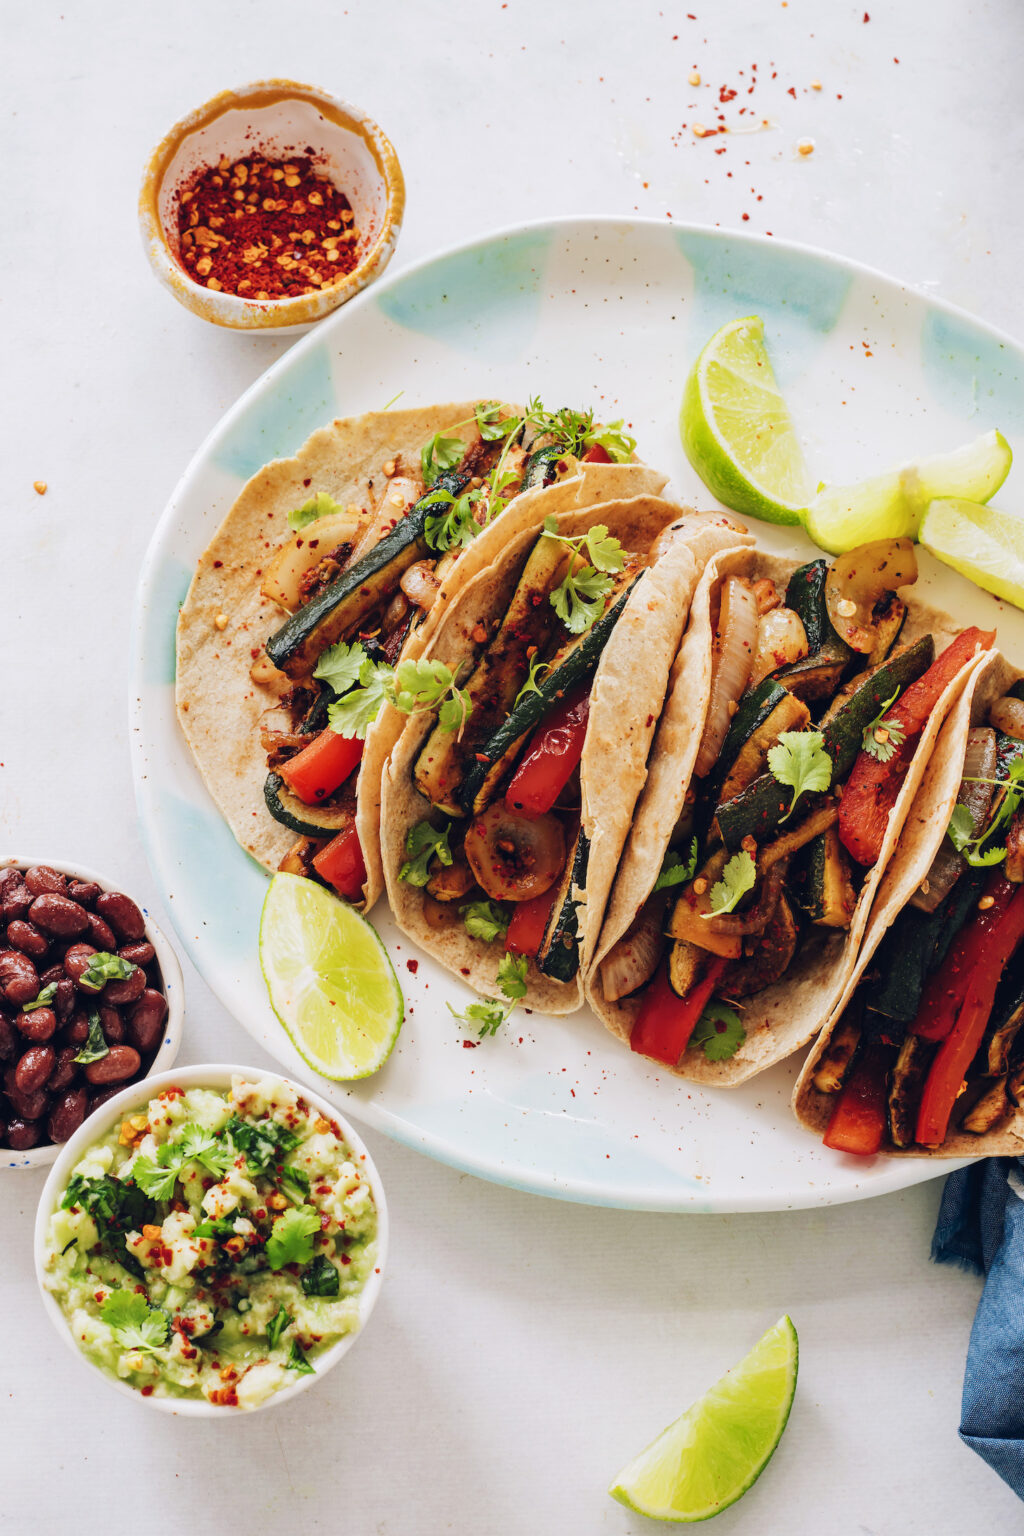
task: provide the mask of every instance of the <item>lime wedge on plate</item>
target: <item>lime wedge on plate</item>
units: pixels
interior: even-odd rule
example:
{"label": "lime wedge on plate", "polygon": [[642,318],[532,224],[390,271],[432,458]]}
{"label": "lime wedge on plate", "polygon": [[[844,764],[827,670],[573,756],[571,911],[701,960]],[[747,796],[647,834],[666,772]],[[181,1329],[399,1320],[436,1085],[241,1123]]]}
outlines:
{"label": "lime wedge on plate", "polygon": [[840,554],[860,544],[887,538],[906,537],[916,539],[924,509],[934,498],[963,497],[975,502],[986,502],[1007,478],[1013,454],[1003,434],[992,430],[957,450],[914,462],[851,486],[826,488],[811,503],[806,512],[806,529],[813,541],[830,553]]}
{"label": "lime wedge on plate", "polygon": [[334,1081],[362,1078],[376,1071],[390,1055],[404,1018],[402,992],[387,952],[372,925],[351,907],[311,880],[282,872],[272,878],[264,903],[259,932],[259,958],[273,1009],[308,1066]]}
{"label": "lime wedge on plate", "polygon": [[787,1424],[796,1384],[798,1365],[798,1338],[789,1316],[785,1316],[761,1338],[752,1351],[622,1471],[609,1491],[613,1498],[640,1513],[660,1520],[690,1522],[707,1519],[734,1503],[753,1484],[770,1459]]}
{"label": "lime wedge on plate", "polygon": [[1024,518],[995,508],[960,499],[938,499],[931,502],[921,523],[919,541],[938,558],[980,586],[1020,608],[1024,608]]}
{"label": "lime wedge on plate", "polygon": [[798,524],[813,490],[788,410],[778,389],[764,343],[763,322],[752,315],[721,327],[705,346],[686,381],[680,417],[681,440],[690,462],[715,496],[728,508],[775,524]]}

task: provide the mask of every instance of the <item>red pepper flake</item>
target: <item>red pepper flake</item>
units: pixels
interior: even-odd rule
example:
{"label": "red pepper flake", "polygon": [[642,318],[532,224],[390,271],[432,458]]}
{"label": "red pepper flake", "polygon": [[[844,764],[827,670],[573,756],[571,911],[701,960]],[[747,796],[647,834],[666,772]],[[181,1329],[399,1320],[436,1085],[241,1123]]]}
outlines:
{"label": "red pepper flake", "polygon": [[326,176],[315,169],[309,154],[284,161],[256,153],[232,163],[225,159],[201,169],[178,193],[177,220],[180,264],[192,279],[210,289],[261,300],[297,296],[322,289],[353,269],[358,260],[358,235],[349,198]]}
{"label": "red pepper flake", "polygon": [[145,1385],[140,1390],[141,1395],[145,1397],[151,1396],[154,1390],[153,1385]]}
{"label": "red pepper flake", "polygon": [[867,24],[870,20],[870,16],[868,12],[863,12],[863,23]]}
{"label": "red pepper flake", "polygon": [[472,1041],[468,1039],[464,1039],[462,1042],[462,1049],[475,1049],[479,1043],[478,1041]]}
{"label": "red pepper flake", "polygon": [[417,975],[419,963],[417,959],[407,959],[406,964],[407,970],[413,975]]}

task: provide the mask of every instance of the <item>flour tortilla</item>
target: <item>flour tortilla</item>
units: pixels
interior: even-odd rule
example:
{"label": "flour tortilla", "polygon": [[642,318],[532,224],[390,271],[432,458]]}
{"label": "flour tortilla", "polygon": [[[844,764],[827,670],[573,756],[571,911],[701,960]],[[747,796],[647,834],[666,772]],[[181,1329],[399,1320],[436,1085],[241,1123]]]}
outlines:
{"label": "flour tortilla", "polygon": [[[582,828],[590,843],[586,887],[579,905],[580,974],[568,984],[545,976],[531,963],[524,1005],[552,1014],[570,1013],[582,1004],[582,975],[595,941],[636,798],[644,782],[649,749],[668,680],[669,665],[681,638],[702,562],[716,545],[736,539],[735,526],[726,519],[704,519],[657,497],[644,496],[600,505],[600,521],[630,551],[645,555],[670,524],[674,532],[664,540],[665,550],[634,587],[595,672],[587,731],[580,765]],[[410,719],[384,773],[381,830],[383,857],[389,901],[400,927],[412,940],[480,992],[497,998],[496,973],[502,950],[469,937],[456,910],[445,928],[430,928],[423,915],[424,892],[399,879],[408,831],[430,814],[431,807],[415,788],[412,769],[434,720],[429,716]],[[454,668],[462,662],[466,675],[479,649],[472,632],[504,612],[515,589],[522,565],[536,539],[536,529],[524,529],[507,547],[501,561],[469,583],[446,614],[427,654]],[[596,513],[575,508],[568,486],[554,487],[547,511],[555,510],[559,533],[576,537],[597,522]]]}
{"label": "flour tortilla", "polygon": [[[998,653],[989,653],[975,662],[960,695],[942,729],[892,859],[886,871],[859,952],[824,1029],[806,1061],[794,1089],[792,1104],[798,1122],[821,1138],[837,1096],[819,1093],[814,1087],[813,1074],[884,935],[926,877],[944,836],[961,785],[968,733],[972,725],[985,722],[991,703],[1003,696],[1020,674]],[[881,1155],[956,1158],[975,1156],[1017,1156],[1024,1153],[1024,1107],[991,1131],[980,1136],[954,1128],[939,1148],[883,1148]]]}
{"label": "flour tortilla", "polygon": [[[297,838],[294,832],[275,821],[266,810],[263,791],[268,768],[259,740],[259,718],[279,702],[273,687],[254,684],[249,672],[269,636],[287,616],[259,591],[263,574],[276,549],[294,537],[287,514],[321,490],[343,506],[357,505],[371,519],[386,461],[397,460],[418,468],[420,449],[437,432],[460,437],[470,446],[479,439],[473,401],[367,414],[338,420],[313,433],[294,458],[269,462],[247,482],[198,564],[178,621],[176,693],[178,717],[207,788],[241,846],[272,873]],[[522,529],[540,527],[553,491],[583,506],[614,495],[658,494],[667,477],[641,463],[621,465],[581,464],[562,482],[522,494],[460,554],[443,582],[434,605],[403,651],[404,658],[421,656],[449,603]],[[384,888],[379,847],[380,783],[385,763],[406,719],[387,707],[368,730],[357,786],[356,824],[367,870],[362,906],[369,910]],[[217,629],[218,615],[227,618],[226,628]]]}
{"label": "flour tortilla", "polygon": [[[585,978],[587,1000],[608,1029],[628,1044],[641,1002],[636,995],[611,1003],[604,999],[599,964],[627,930],[652,892],[688,789],[709,703],[715,595],[727,575],[771,578],[782,589],[797,564],[747,547],[727,549],[710,561],[694,597],[690,622],[672,672],[672,682],[652,752],[652,769],[637,808],[590,971]],[[798,1050],[819,1031],[830,1014],[854,964],[878,888],[934,746],[940,728],[976,662],[972,661],[947,688],[922,735],[888,825],[877,865],[866,874],[848,931],[809,926],[792,965],[781,980],[741,1003],[746,1039],[730,1060],[713,1062],[697,1051],[685,1052],[674,1074],[713,1087],[734,1087]],[[900,643],[932,633],[938,653],[960,630],[952,619],[915,599],[910,591],[905,594],[908,612]]]}

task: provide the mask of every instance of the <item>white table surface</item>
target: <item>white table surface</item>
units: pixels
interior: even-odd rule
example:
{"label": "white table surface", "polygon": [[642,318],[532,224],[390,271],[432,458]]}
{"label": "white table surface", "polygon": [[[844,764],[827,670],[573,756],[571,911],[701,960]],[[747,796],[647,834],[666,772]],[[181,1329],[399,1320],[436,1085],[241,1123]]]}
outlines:
{"label": "white table surface", "polygon": [[[1023,333],[1020,82],[1024,13],[1012,0],[865,0],[865,4],[727,0],[653,0],[450,0],[151,5],[4,0],[2,11],[4,396],[0,845],[94,864],[162,911],[137,835],[127,741],[127,634],[137,568],[157,517],[184,465],[223,410],[288,344],[215,331],[186,314],[152,280],[135,232],[135,197],[144,157],[172,121],[222,87],[278,74],[320,84],[367,107],[391,133],[404,164],[410,199],[396,266],[520,217],[599,211],[671,216],[798,239],[859,258]],[[956,1531],[1019,1532],[1021,1504],[957,1438],[962,1367],[979,1281],[927,1260],[941,1183],[837,1210],[741,1217],[635,1215],[546,1202],[480,1183],[368,1134],[392,1201],[391,1271],[370,1330],[345,1365],[290,1407],[216,1426],[155,1415],[103,1389],[55,1337],[37,1299],[29,1241],[42,1172],[0,1176],[3,1327],[0,1528],[14,1532],[233,1531],[394,1536],[634,1533],[649,1527],[604,1494],[613,1473],[788,1310],[801,1333],[801,1378],[788,1432],[759,1486],[720,1519],[715,1532],[929,1536]],[[268,1063],[186,963],[187,1037],[181,1059]],[[719,85],[740,91],[723,110],[735,124],[743,102],[777,126],[742,138],[696,140],[682,124],[714,123]]]}

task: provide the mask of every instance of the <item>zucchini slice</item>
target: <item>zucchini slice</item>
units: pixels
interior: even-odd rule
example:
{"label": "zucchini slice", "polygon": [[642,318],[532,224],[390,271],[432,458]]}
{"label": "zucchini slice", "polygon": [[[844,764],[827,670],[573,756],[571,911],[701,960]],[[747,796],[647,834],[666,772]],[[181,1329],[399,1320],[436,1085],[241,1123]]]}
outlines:
{"label": "zucchini slice", "polygon": [[465,797],[460,794],[463,778],[480,744],[501,727],[513,711],[517,695],[529,673],[531,654],[544,651],[559,623],[548,597],[568,561],[564,545],[541,536],[533,545],[525,561],[509,606],[494,637],[478,660],[466,684],[472,711],[460,742],[456,733],[434,725],[415,764],[414,779],[418,789],[430,802],[450,815],[462,816]]}
{"label": "zucchini slice", "polygon": [[601,655],[634,587],[644,574],[642,570],[627,578],[627,583],[616,599],[585,633],[569,642],[553,659],[549,670],[539,682],[539,691],[530,691],[515,703],[498,729],[474,752],[467,763],[459,794],[461,813],[471,810],[477,813],[486,806],[485,786],[492,791],[497,778],[493,771],[530,730],[534,728],[557,700],[595,671]]}
{"label": "zucchini slice", "polygon": [[902,646],[884,661],[853,678],[836,697],[821,722],[825,748],[834,760],[833,782],[841,782],[847,777],[861,748],[864,730],[878,714],[881,707],[893,694],[903,691],[926,671],[934,659],[934,639],[927,634],[915,642]]}
{"label": "zucchini slice", "polygon": [[889,592],[886,606],[883,612],[875,617],[876,640],[868,657],[868,665],[874,667],[887,658],[895,646],[904,625],[907,614],[907,605],[893,592]]}
{"label": "zucchini slice", "polygon": [[792,573],[786,591],[786,606],[795,611],[803,623],[808,643],[809,656],[778,669],[772,676],[801,698],[815,700],[831,697],[854,657],[853,651],[836,632],[828,614],[825,597],[826,580],[830,566],[828,560],[818,559],[799,568]]}
{"label": "zucchini slice", "polygon": [[564,874],[557,890],[548,927],[537,954],[536,963],[541,973],[554,979],[569,982],[576,974],[579,967],[579,925],[577,907],[581,898],[574,897],[574,890],[585,892],[590,842],[580,827]]}
{"label": "zucchini slice", "polygon": [[771,677],[767,677],[740,698],[736,712],[731,721],[717,761],[705,780],[702,793],[706,803],[710,808],[723,798],[723,786],[730,771],[746,742],[769,718],[774,710],[786,698],[786,690]]}
{"label": "zucchini slice", "polygon": [[908,1034],[903,1041],[892,1073],[888,1097],[888,1118],[890,1139],[895,1147],[903,1149],[913,1146],[915,1139],[917,1112],[924,1081],[936,1049],[935,1045],[919,1036]]}
{"label": "zucchini slice", "polygon": [[288,787],[279,774],[271,772],[265,781],[264,796],[268,811],[275,820],[304,837],[324,839],[332,837],[352,823],[353,816],[351,802],[346,806],[327,803],[315,806],[305,805]]}
{"label": "zucchini slice", "polygon": [[802,730],[810,724],[810,712],[802,699],[782,688],[782,697],[768,715],[747,738],[728,773],[722,786],[720,798],[723,802],[732,799],[765,770],[767,754],[782,733]]}
{"label": "zucchini slice", "polygon": [[727,850],[719,848],[710,858],[696,877],[703,884],[703,890],[698,894],[695,881],[685,888],[675,902],[667,929],[668,936],[676,940],[684,940],[699,949],[731,960],[738,959],[742,952],[742,938],[738,935],[720,934],[713,931],[709,919],[712,913],[711,894],[713,887],[720,879],[729,855]]}
{"label": "zucchini slice", "polygon": [[558,476],[558,464],[565,461],[567,456],[564,450],[554,445],[549,444],[536,450],[529,455],[523,473],[519,493],[553,484]]}
{"label": "zucchini slice", "polygon": [[1019,947],[1001,976],[995,997],[985,1047],[985,1064],[983,1070],[986,1076],[1002,1076],[1008,1071],[1014,1046],[1024,1022],[1024,952]]}
{"label": "zucchini slice", "polygon": [[838,824],[833,824],[823,833],[814,838],[809,845],[806,878],[806,908],[813,923],[823,926],[841,929],[849,928],[857,898],[851,878],[849,858],[839,839]]}
{"label": "zucchini slice", "polygon": [[321,651],[345,636],[395,592],[405,568],[431,554],[425,539],[426,518],[435,504],[430,499],[440,489],[457,497],[469,482],[469,476],[459,473],[445,473],[434,484],[372,549],[296,612],[266,641],[266,653],[272,664],[294,679],[311,674]]}
{"label": "zucchini slice", "polygon": [[837,1093],[842,1086],[859,1044],[861,1036],[860,1026],[851,1018],[845,1016],[832,1034],[815,1070],[813,1084],[816,1091],[823,1094]]}
{"label": "zucchini slice", "polygon": [[984,1134],[991,1130],[1009,1111],[1011,1106],[1007,1087],[1008,1081],[1007,1076],[1003,1075],[990,1084],[963,1118],[960,1128],[974,1134]]}

